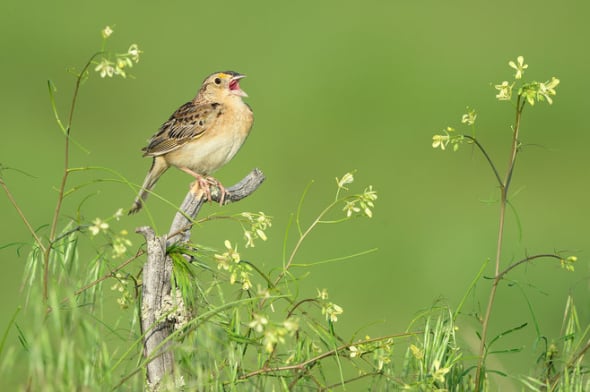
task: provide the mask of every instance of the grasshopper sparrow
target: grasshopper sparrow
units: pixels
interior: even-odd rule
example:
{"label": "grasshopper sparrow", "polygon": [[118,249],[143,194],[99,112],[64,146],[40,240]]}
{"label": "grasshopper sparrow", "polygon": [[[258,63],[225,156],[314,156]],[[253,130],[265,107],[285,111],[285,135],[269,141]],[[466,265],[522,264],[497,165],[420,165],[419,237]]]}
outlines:
{"label": "grasshopper sparrow", "polygon": [[153,156],[153,162],[140,191],[131,208],[129,214],[138,212],[147,196],[159,178],[170,166],[174,166],[194,177],[197,181],[194,185],[202,189],[210,199],[209,184],[215,184],[220,188],[223,202],[224,190],[220,183],[209,175],[230,161],[238,151],[248,136],[253,123],[253,114],[251,108],[242,100],[248,95],[239,87],[239,80],[246,76],[232,71],[213,73],[205,79],[196,97],[191,101],[183,105],[163,124],[144,149],[144,156]]}

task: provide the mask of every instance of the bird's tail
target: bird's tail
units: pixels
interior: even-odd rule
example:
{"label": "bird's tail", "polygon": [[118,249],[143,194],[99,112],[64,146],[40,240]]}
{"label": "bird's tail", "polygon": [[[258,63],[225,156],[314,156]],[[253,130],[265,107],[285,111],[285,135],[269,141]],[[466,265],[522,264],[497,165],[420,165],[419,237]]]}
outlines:
{"label": "bird's tail", "polygon": [[155,185],[159,178],[169,167],[164,158],[160,157],[154,157],[152,165],[145,179],[141,189],[133,204],[128,213],[130,215],[138,212],[142,207],[144,202],[148,196],[151,190]]}

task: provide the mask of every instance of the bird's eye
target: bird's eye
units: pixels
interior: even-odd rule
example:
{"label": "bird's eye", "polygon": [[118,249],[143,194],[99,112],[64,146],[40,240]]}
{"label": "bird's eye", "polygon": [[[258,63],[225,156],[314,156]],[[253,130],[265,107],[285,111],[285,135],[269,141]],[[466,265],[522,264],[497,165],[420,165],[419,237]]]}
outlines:
{"label": "bird's eye", "polygon": [[220,83],[221,85],[221,79],[218,77],[214,79],[215,84],[219,85]]}

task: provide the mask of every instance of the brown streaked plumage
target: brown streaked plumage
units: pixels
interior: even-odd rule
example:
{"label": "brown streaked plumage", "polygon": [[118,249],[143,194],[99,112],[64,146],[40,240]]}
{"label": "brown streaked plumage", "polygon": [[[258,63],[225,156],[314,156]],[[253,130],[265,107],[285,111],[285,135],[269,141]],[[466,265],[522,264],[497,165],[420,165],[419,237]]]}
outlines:
{"label": "brown streaked plumage", "polygon": [[205,187],[204,191],[209,195],[208,184],[213,182],[220,186],[223,194],[223,189],[217,180],[207,177],[232,159],[247,138],[253,123],[253,114],[251,108],[242,100],[248,95],[239,87],[239,80],[245,76],[232,71],[214,73],[205,79],[196,97],[191,101],[183,105],[163,124],[144,149],[144,156],[153,156],[153,162],[140,191],[128,214],[138,213],[149,193],[159,178],[170,166],[174,166],[190,174],[196,178],[199,186]]}

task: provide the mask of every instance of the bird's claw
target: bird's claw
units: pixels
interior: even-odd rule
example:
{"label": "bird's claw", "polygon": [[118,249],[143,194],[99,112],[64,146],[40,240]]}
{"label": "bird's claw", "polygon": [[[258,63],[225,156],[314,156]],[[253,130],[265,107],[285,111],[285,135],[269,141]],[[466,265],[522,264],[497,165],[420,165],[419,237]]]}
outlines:
{"label": "bird's claw", "polygon": [[212,202],[210,185],[213,185],[217,187],[220,193],[219,205],[223,205],[225,201],[225,196],[227,192],[223,186],[218,180],[213,177],[207,176],[208,177],[199,176],[196,180],[191,186],[191,192],[196,195],[198,195],[200,191],[204,192],[209,202]]}

